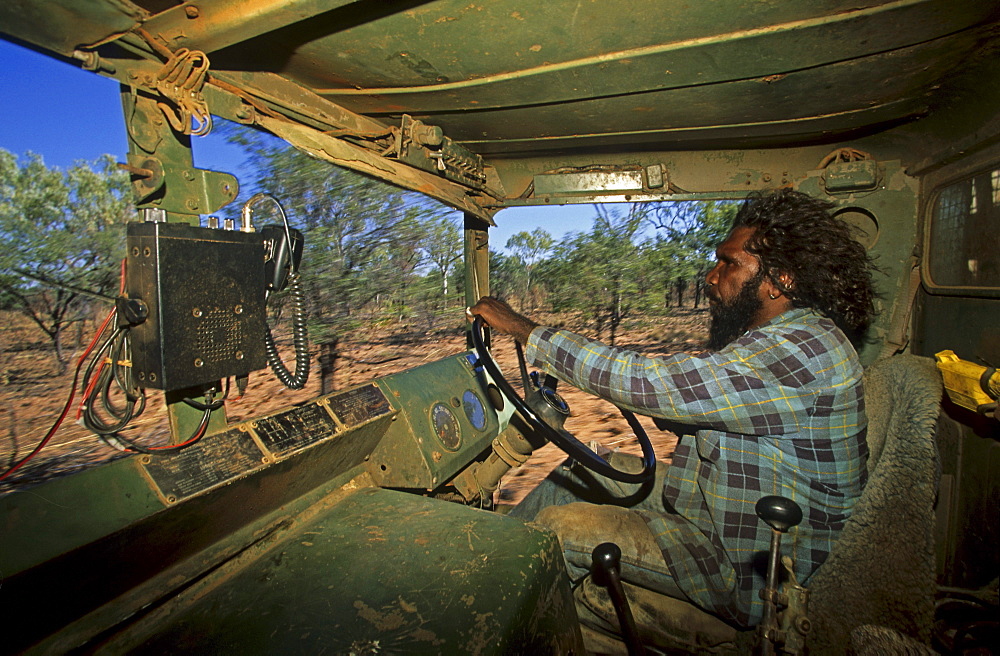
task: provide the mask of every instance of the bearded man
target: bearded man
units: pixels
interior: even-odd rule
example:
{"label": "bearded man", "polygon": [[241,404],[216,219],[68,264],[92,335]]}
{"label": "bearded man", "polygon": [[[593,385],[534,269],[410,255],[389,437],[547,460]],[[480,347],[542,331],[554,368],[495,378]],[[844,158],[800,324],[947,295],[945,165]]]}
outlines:
{"label": "bearded man", "polygon": [[[867,452],[862,369],[851,340],[861,339],[874,314],[871,262],[864,248],[851,237],[849,226],[829,214],[832,205],[797,192],[784,190],[749,198],[739,209],[728,237],[717,249],[717,264],[706,277],[712,317],[707,351],[653,358],[611,347],[568,331],[540,326],[495,299],[485,298],[470,310],[494,328],[525,344],[527,361],[560,379],[635,412],[686,426],[668,467],[660,462],[654,487],[618,483],[571,466],[559,468],[510,513],[550,528],[559,536],[570,577],[577,584],[589,571],[592,547],[613,540],[622,548],[622,580],[658,593],[688,601],[738,627],[760,623],[764,606],[757,593],[763,586],[770,532],[755,515],[754,504],[763,496],[780,494],[803,507],[804,519],[786,538],[799,582],[804,584],[828,555],[865,484]],[[615,453],[613,463],[620,469],[638,470],[638,460]],[[591,617],[595,628],[613,630],[608,618]]]}

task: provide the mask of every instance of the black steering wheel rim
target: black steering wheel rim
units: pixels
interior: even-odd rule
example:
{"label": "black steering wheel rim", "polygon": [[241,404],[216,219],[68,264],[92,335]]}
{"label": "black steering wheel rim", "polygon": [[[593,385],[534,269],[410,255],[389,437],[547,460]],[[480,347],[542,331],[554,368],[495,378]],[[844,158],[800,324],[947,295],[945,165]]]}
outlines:
{"label": "black steering wheel rim", "polygon": [[578,463],[596,473],[620,482],[641,484],[652,479],[655,473],[656,461],[652,446],[645,431],[632,412],[619,408],[632,429],[640,445],[642,453],[642,469],[638,472],[626,472],[616,468],[602,458],[566,430],[552,427],[530,408],[505,377],[485,344],[483,333],[484,322],[477,316],[472,323],[472,339],[480,364],[485,368],[504,397],[510,401],[517,412],[532,429],[557,446]]}

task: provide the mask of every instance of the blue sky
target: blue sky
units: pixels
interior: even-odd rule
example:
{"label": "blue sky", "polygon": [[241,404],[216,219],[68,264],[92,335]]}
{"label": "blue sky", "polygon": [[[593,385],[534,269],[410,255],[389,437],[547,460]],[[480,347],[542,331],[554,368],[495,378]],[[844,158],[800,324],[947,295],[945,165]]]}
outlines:
{"label": "blue sky", "polygon": [[[125,161],[127,145],[117,82],[82,70],[77,67],[0,39],[0,147],[20,156],[30,151],[41,155],[47,165],[66,169],[79,160],[92,161],[106,153],[112,154],[120,161]],[[494,248],[501,248],[515,232],[542,227],[559,239],[566,231],[590,229],[594,210],[588,205],[517,208],[502,211],[496,218],[498,227],[489,234]],[[195,165],[202,168],[231,172],[239,178],[243,159],[240,149],[228,143],[217,133],[193,141]]]}

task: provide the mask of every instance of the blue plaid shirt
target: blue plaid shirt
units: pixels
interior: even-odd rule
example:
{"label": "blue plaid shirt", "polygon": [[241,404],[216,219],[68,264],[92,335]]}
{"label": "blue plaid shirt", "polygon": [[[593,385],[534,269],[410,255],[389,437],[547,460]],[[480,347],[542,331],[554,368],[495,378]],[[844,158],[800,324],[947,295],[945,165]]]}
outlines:
{"label": "blue plaid shirt", "polygon": [[783,538],[783,551],[794,555],[796,575],[803,585],[827,556],[866,482],[867,444],[861,365],[851,343],[832,321],[808,309],[794,309],[749,332],[720,351],[652,358],[610,347],[568,331],[541,327],[531,333],[525,356],[537,366],[578,387],[638,413],[690,425],[695,434],[681,435],[663,486],[663,513],[642,511],[680,588],[698,605],[740,625],[755,625],[762,619],[763,605],[757,594],[763,587],[771,530],[756,517],[754,505],[761,496],[781,494],[802,506],[805,519]]}

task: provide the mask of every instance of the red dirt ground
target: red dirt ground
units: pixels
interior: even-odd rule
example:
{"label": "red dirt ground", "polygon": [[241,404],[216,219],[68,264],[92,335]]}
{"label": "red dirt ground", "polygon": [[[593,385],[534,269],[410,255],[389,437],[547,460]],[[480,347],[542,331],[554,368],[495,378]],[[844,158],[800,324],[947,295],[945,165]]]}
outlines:
{"label": "red dirt ground", "polygon": [[[18,315],[2,313],[0,333],[0,473],[32,450],[45,434],[62,409],[73,378],[72,370],[57,376],[54,360],[39,332]],[[338,388],[345,388],[463,351],[465,337],[456,330],[450,334],[392,333],[351,340],[337,375]],[[120,455],[75,422],[76,405],[43,452],[0,485],[0,494],[50,478],[68,474]],[[559,390],[573,410],[566,427],[585,443],[596,440],[608,448],[639,452],[628,426],[614,405],[563,384]],[[675,309],[672,316],[650,320],[654,327],[622,329],[617,344],[650,355],[696,349],[704,338],[707,319],[705,310]],[[312,376],[305,389],[294,392],[283,387],[269,370],[254,374],[244,398],[226,403],[230,423],[273,412],[319,395],[318,376]],[[552,444],[538,450],[527,464],[510,472],[502,482],[500,495],[505,503],[515,503],[565,457]],[[126,432],[138,441],[163,441],[168,437],[162,393],[152,392],[144,415]],[[649,420],[643,419],[659,459],[668,460],[677,440],[673,435],[655,429]],[[495,340],[494,351],[504,371],[517,371],[512,341],[502,335]],[[572,318],[543,316],[538,319],[551,324],[575,327]],[[81,346],[73,357],[73,366],[82,351]]]}

